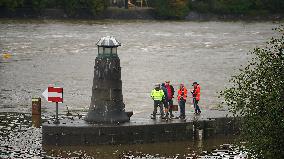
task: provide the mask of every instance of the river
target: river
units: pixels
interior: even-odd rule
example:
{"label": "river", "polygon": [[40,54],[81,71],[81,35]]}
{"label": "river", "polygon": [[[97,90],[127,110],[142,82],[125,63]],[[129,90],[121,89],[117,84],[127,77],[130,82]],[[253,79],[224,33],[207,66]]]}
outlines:
{"label": "river", "polygon": [[[280,24],[269,22],[196,22],[174,21],[94,21],[72,20],[65,21],[45,20],[0,20],[0,110],[2,119],[0,123],[1,135],[1,157],[17,155],[13,149],[17,149],[24,157],[33,156],[53,156],[54,151],[43,151],[40,145],[41,135],[41,129],[30,128],[30,119],[24,119],[23,115],[12,115],[8,118],[4,112],[31,113],[31,97],[40,97],[42,92],[51,84],[64,88],[64,103],[59,105],[59,113],[65,113],[67,105],[70,111],[82,113],[88,110],[90,104],[94,62],[97,54],[96,42],[103,36],[111,35],[116,37],[123,45],[117,49],[121,61],[124,102],[128,111],[134,111],[134,115],[150,114],[153,108],[153,104],[149,94],[155,83],[160,83],[169,79],[176,89],[181,82],[190,90],[192,82],[197,81],[201,86],[201,109],[209,113],[217,109],[228,110],[226,106],[222,108],[217,107],[221,100],[217,93],[229,85],[228,79],[237,72],[240,65],[245,65],[251,56],[246,53],[258,46],[264,46],[266,41],[275,34],[272,29]],[[137,157],[156,158],[170,156],[191,156],[198,150],[200,154],[205,150],[211,149],[223,143],[231,143],[231,141],[219,139],[217,143],[210,140],[204,143],[211,146],[203,146],[199,149],[196,143],[188,142],[176,143],[172,145],[180,145],[172,152],[162,151],[159,155],[160,149],[166,149],[165,143],[153,145],[124,146],[121,148],[101,148],[101,152],[110,149],[110,152],[105,152],[108,157],[125,157],[129,154]],[[42,100],[42,114],[47,118],[54,114],[54,104]],[[100,151],[91,150],[87,154],[95,157]],[[190,101],[186,111],[193,112]],[[156,151],[148,147],[161,147]],[[31,144],[33,147],[27,147],[25,143]],[[20,118],[24,121],[19,122]]]}
{"label": "river", "polygon": [[[234,74],[241,64],[245,64],[249,58],[248,52],[257,46],[262,46],[274,33],[271,29],[279,25],[268,22],[255,23],[239,22],[181,22],[159,21],[68,21],[39,20],[0,20],[0,49],[3,54],[7,51],[11,54],[10,58],[0,58],[0,111],[30,113],[32,97],[39,97],[50,83],[64,88],[64,103],[60,107],[61,112],[66,110],[66,105],[72,110],[87,110],[90,103],[94,61],[97,54],[96,42],[103,36],[110,35],[115,36],[123,45],[117,49],[121,60],[124,102],[127,110],[133,110],[135,114],[152,111],[152,101],[149,95],[155,83],[160,83],[166,80],[170,80],[177,90],[179,83],[184,83],[187,88],[191,88],[192,82],[196,81],[201,84],[202,91],[200,104],[203,110],[215,108],[220,102],[217,92],[222,90],[228,83],[230,76]],[[54,105],[43,101],[42,107],[45,113],[54,113]]]}

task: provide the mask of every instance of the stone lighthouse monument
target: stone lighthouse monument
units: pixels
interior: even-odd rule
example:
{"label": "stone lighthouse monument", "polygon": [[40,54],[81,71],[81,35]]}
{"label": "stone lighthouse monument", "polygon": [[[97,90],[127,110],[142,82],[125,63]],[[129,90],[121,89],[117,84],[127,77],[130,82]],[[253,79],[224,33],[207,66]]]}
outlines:
{"label": "stone lighthouse monument", "polygon": [[102,123],[111,123],[126,122],[130,120],[125,111],[125,106],[123,102],[122,88],[121,73],[120,60],[117,53],[117,47],[122,45],[113,37],[108,36],[102,38],[97,42],[98,50],[98,55],[95,60],[94,73],[92,92],[91,102],[88,113],[85,119],[87,122]]}

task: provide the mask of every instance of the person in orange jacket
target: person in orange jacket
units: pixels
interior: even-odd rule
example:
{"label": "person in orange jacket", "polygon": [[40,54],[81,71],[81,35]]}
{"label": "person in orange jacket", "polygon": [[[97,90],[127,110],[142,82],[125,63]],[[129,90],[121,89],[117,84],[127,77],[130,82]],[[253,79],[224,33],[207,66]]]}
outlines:
{"label": "person in orange jacket", "polygon": [[181,85],[180,83],[180,88],[179,88],[177,97],[179,106],[180,108],[180,119],[185,119],[185,106],[187,95],[187,90],[182,83]]}
{"label": "person in orange jacket", "polygon": [[198,104],[198,103],[200,99],[200,85],[196,82],[194,82],[192,86],[194,86],[194,88],[192,92],[191,92],[193,96],[193,105],[194,103],[195,114],[198,114],[198,116],[201,112],[200,108]]}

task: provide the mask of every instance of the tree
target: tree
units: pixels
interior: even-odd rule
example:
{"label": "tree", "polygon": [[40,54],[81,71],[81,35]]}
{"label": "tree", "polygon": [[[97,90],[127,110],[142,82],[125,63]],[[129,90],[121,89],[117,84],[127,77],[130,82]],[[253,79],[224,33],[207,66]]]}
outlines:
{"label": "tree", "polygon": [[254,0],[216,0],[215,3],[216,10],[221,13],[228,13],[241,14],[246,13],[250,10],[253,5],[253,1],[256,1]]}
{"label": "tree", "polygon": [[23,0],[0,0],[0,8],[2,6],[8,8],[10,10],[14,11],[15,9],[15,8],[19,7],[23,4]]}
{"label": "tree", "polygon": [[79,0],[63,0],[63,3],[64,9],[67,15],[71,16],[75,16],[77,13],[80,7],[81,7],[80,2]]}
{"label": "tree", "polygon": [[154,7],[156,10],[158,15],[164,18],[169,18],[182,19],[187,15],[189,11],[188,4],[188,0],[155,0],[154,3]]}
{"label": "tree", "polygon": [[232,77],[230,81],[232,85],[224,90],[221,94],[224,98],[226,104],[231,107],[231,111],[242,116],[243,120],[241,134],[241,139],[244,140],[247,147],[256,158],[267,158],[280,159],[284,158],[284,153],[283,149],[284,145],[284,27],[283,25],[275,29],[280,35],[271,39],[264,48],[256,48],[250,53],[254,56],[247,66],[241,69],[239,74]]}
{"label": "tree", "polygon": [[102,12],[107,8],[107,4],[105,0],[87,0],[88,8],[94,16],[95,15],[96,15]]}
{"label": "tree", "polygon": [[66,13],[70,16],[74,16],[78,15],[78,14],[82,9],[86,9],[93,15],[97,15],[104,11],[107,7],[107,4],[105,0],[63,0],[63,6],[64,8]]}
{"label": "tree", "polygon": [[41,13],[42,10],[47,6],[48,2],[48,0],[32,0],[32,6],[33,10],[37,11],[35,12]]}

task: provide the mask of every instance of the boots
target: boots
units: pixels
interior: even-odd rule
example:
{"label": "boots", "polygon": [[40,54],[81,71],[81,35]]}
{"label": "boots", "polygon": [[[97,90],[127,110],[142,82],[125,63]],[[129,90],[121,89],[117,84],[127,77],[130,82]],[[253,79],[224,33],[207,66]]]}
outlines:
{"label": "boots", "polygon": [[151,119],[156,119],[156,114],[157,113],[153,112]]}

